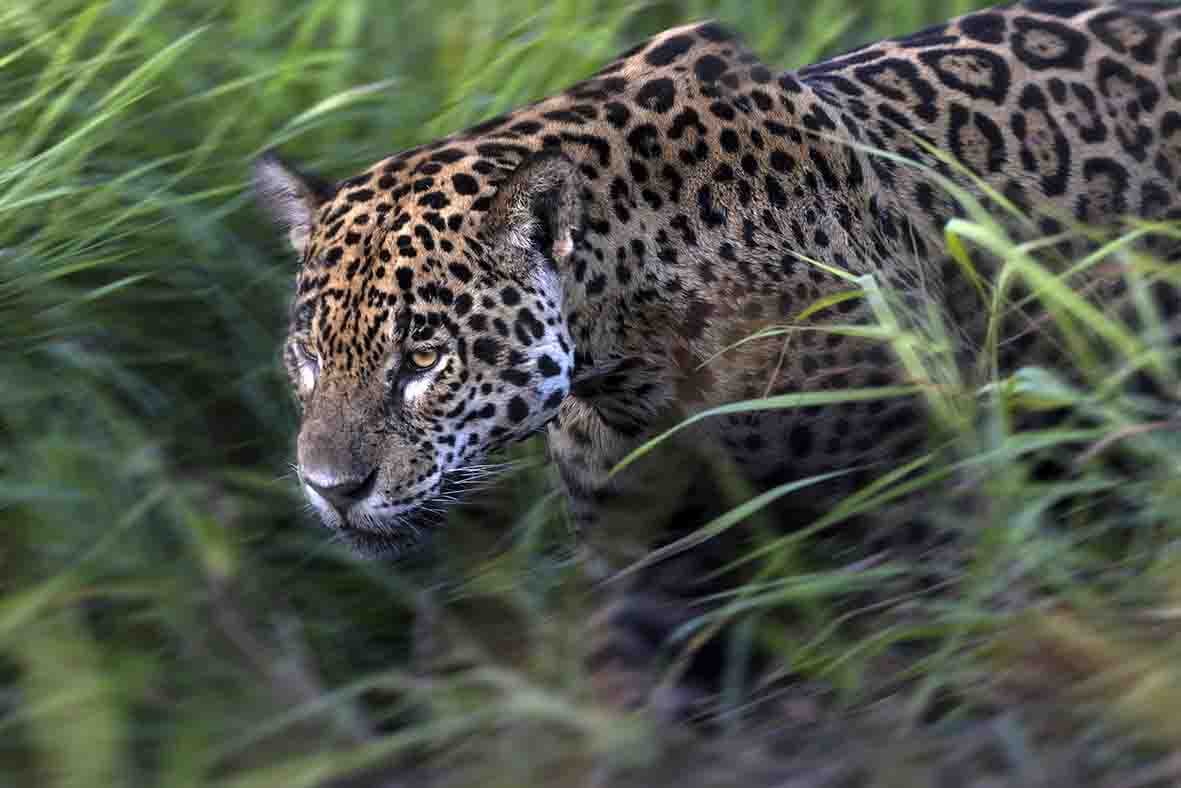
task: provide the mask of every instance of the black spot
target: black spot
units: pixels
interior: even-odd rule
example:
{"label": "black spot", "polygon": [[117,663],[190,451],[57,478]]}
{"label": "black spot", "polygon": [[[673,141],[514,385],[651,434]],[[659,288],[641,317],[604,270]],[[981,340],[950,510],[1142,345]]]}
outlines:
{"label": "black spot", "polygon": [[705,55],[697,60],[694,66],[694,72],[699,79],[705,82],[713,82],[720,78],[726,70],[726,65],[724,61],[715,55]]}
{"label": "black spot", "polygon": [[791,172],[795,165],[794,159],[782,150],[775,150],[771,153],[770,162],[772,168],[781,173],[787,173]]}
{"label": "black spot", "polygon": [[609,95],[616,95],[624,92],[630,85],[629,81],[621,77],[611,77],[600,80],[597,84],[601,87],[603,91]]}
{"label": "black spot", "polygon": [[960,29],[964,35],[977,41],[990,44],[999,44],[1003,42],[1005,30],[1005,17],[998,13],[981,13],[964,17],[960,22]]}
{"label": "black spot", "polygon": [[413,272],[411,268],[407,267],[398,267],[395,272],[396,278],[399,286],[402,290],[406,291],[411,290],[413,278]]}
{"label": "black spot", "polygon": [[441,192],[432,192],[420,198],[418,202],[419,205],[429,207],[434,210],[438,211],[450,205],[450,200]]}
{"label": "black spot", "polygon": [[711,21],[699,25],[695,30],[696,33],[706,40],[714,42],[721,42],[733,40],[732,34],[722,26],[716,22]]}
{"label": "black spot", "polygon": [[[684,242],[687,246],[696,246],[697,242],[696,235],[691,226],[685,214],[677,214],[670,222],[670,227],[679,230],[682,234]],[[699,192],[699,203],[702,198]]]}
{"label": "black spot", "polygon": [[677,114],[669,128],[667,134],[670,139],[680,139],[687,128],[694,128],[701,134],[705,134],[707,130],[705,126],[701,123],[698,114],[691,108],[687,108]]}
{"label": "black spot", "polygon": [[684,181],[679,172],[670,165],[666,165],[661,172],[661,177],[669,183],[669,199],[674,203],[679,203],[681,190],[683,186]]}
{"label": "black spot", "polygon": [[659,133],[655,126],[648,124],[641,124],[634,129],[627,135],[627,141],[635,153],[642,158],[649,159],[653,158],[660,153]]}
{"label": "black spot", "polygon": [[971,111],[959,104],[952,104],[948,132],[948,143],[951,153],[956,160],[970,167],[979,174],[995,173],[1001,171],[1007,159],[1005,142],[1003,132],[987,114]]}
{"label": "black spot", "polygon": [[641,106],[658,113],[664,113],[671,109],[675,101],[676,93],[673,81],[668,78],[658,78],[649,81],[643,85],[636,95],[636,102]]}
{"label": "black spot", "polygon": [[452,183],[456,192],[461,195],[473,195],[478,193],[480,187],[478,181],[470,175],[465,173],[457,173],[452,176]]}
{"label": "black spot", "polygon": [[[1092,18],[1087,24],[1098,39],[1120,54],[1129,53],[1138,61],[1145,64],[1151,64],[1155,61],[1157,49],[1162,35],[1161,25],[1153,19],[1145,15],[1134,15],[1113,11],[1107,11]],[[1131,41],[1124,40],[1120,33],[1127,33],[1132,37]]]}
{"label": "black spot", "polygon": [[727,153],[735,153],[739,150],[740,144],[738,136],[732,129],[727,128],[722,131],[719,140],[722,147]]}
{"label": "black spot", "polygon": [[424,250],[429,252],[433,250],[435,246],[433,236],[428,228],[422,225],[416,225],[414,229],[414,234],[418,239]]}
{"label": "black spot", "polygon": [[468,135],[474,137],[482,136],[510,122],[511,116],[507,114],[503,114],[484,121],[468,130]]}
{"label": "black spot", "polygon": [[684,35],[677,35],[666,40],[646,53],[645,60],[653,66],[662,66],[667,65],[677,58],[681,56],[691,48],[694,42],[691,37]]}
{"label": "black spot", "polygon": [[831,167],[827,158],[820,148],[812,148],[810,155],[812,162],[827,188],[834,190],[838,189],[840,185],[839,180]]}
{"label": "black spot", "polygon": [[606,105],[606,117],[609,123],[614,127],[618,129],[624,128],[630,119],[631,113],[625,105],[619,102],[611,102]]}
{"label": "black spot", "polygon": [[524,399],[519,396],[514,396],[509,403],[507,411],[508,418],[514,423],[519,423],[525,420],[529,414],[529,408]]}
{"label": "black spot", "polygon": [[1049,109],[1044,92],[1035,84],[1029,84],[1023,92],[1019,104],[1022,111],[1013,115],[1011,125],[1014,133],[1023,143],[1021,154],[1022,164],[1027,171],[1040,174],[1042,187],[1047,196],[1058,196],[1065,192],[1068,184],[1071,162],[1071,151],[1069,143]]}
{"label": "black spot", "polygon": [[538,369],[544,377],[554,377],[561,374],[561,366],[548,355],[544,354],[538,358],[537,363]]}
{"label": "black spot", "polygon": [[473,302],[471,296],[465,292],[454,298],[453,308],[457,316],[462,317],[470,310]]}
{"label": "black spot", "polygon": [[1011,75],[1009,67],[999,55],[984,49],[955,48],[951,49],[935,49],[922,52],[920,59],[933,70],[943,84],[953,90],[961,92],[974,98],[988,99],[999,105],[1006,99],[1011,83]]}
{"label": "black spot", "polygon": [[778,78],[777,83],[784,92],[790,94],[797,94],[803,92],[803,86],[797,78],[791,74],[783,74]]}
{"label": "black spot", "polygon": [[1129,177],[1127,170],[1114,159],[1103,157],[1095,157],[1086,160],[1083,165],[1083,174],[1085,182],[1089,184],[1101,178],[1105,178],[1104,195],[1109,201],[1103,216],[1086,216],[1084,220],[1095,221],[1104,221],[1124,214],[1127,210],[1126,194]]}
{"label": "black spot", "polygon": [[777,179],[770,175],[765,178],[765,186],[768,198],[773,207],[778,208],[785,208],[787,204],[787,196],[785,192]]}
{"label": "black spot", "polygon": [[1013,51],[1017,58],[1036,71],[1057,68],[1080,70],[1084,67],[1090,40],[1085,34],[1064,24],[1026,17],[1019,17],[1014,20],[1016,31],[1011,40]]}
{"label": "black spot", "polygon": [[711,113],[723,121],[733,121],[736,117],[736,113],[731,105],[723,101],[718,100],[711,103],[710,108]]}
{"label": "black spot", "polygon": [[915,187],[915,201],[920,208],[929,215],[934,207],[935,193],[933,187],[925,181],[919,181]]}
{"label": "black spot", "polygon": [[506,382],[518,388],[526,386],[529,382],[531,378],[530,373],[517,369],[506,369],[501,371],[499,377]]}
{"label": "black spot", "polygon": [[1155,218],[1165,213],[1171,202],[1169,191],[1157,182],[1149,182],[1142,185],[1141,203],[1139,211],[1139,215],[1146,218]]}
{"label": "black spot", "polygon": [[430,160],[446,164],[455,162],[465,158],[468,154],[462,150],[454,148],[446,148],[436,152],[430,156]]}
{"label": "black spot", "polygon": [[724,211],[719,211],[714,204],[711,186],[707,184],[700,188],[697,195],[700,215],[702,221],[709,227],[715,227],[723,225],[726,219]]}
{"label": "black spot", "polygon": [[501,348],[500,342],[490,337],[484,336],[476,339],[472,347],[473,355],[480,360],[489,365],[496,365]]}
{"label": "black spot", "polygon": [[605,291],[607,283],[607,277],[603,274],[597,274],[589,280],[586,285],[586,292],[588,296],[596,296]]}
{"label": "black spot", "polygon": [[600,165],[605,167],[610,165],[611,158],[611,146],[607,141],[598,136],[589,134],[578,134],[570,132],[563,132],[561,135],[561,141],[585,146],[596,152],[598,155]]}
{"label": "black spot", "polygon": [[764,125],[770,135],[777,137],[787,137],[790,132],[788,128],[782,124],[769,120],[764,123]]}
{"label": "black spot", "polygon": [[450,273],[462,282],[466,283],[470,281],[472,277],[472,270],[465,265],[461,263],[454,262],[448,265]]}
{"label": "black spot", "polygon": [[1091,2],[1072,2],[1068,0],[1029,0],[1023,5],[1030,11],[1062,18],[1070,18],[1091,10],[1095,7]]}
{"label": "black spot", "polygon": [[937,103],[938,94],[934,87],[923,78],[915,64],[899,58],[889,58],[878,62],[857,67],[854,72],[857,78],[887,99],[911,107],[912,111],[922,120],[929,123],[934,122],[938,116]]}
{"label": "black spot", "polygon": [[684,321],[683,328],[686,339],[697,339],[702,336],[711,316],[715,310],[713,305],[705,301],[695,299],[690,302]]}
{"label": "black spot", "polygon": [[1101,95],[1122,105],[1122,110],[1134,119],[1140,116],[1141,111],[1153,111],[1160,99],[1160,92],[1153,83],[1113,58],[1103,58],[1098,65],[1097,77]]}
{"label": "black spot", "polygon": [[556,110],[543,113],[543,115],[547,120],[574,125],[579,125],[585,122],[585,118],[577,112],[566,110]]}
{"label": "black spot", "polygon": [[641,184],[647,182],[649,174],[646,166],[637,160],[629,160],[629,172],[632,179],[637,183]]}

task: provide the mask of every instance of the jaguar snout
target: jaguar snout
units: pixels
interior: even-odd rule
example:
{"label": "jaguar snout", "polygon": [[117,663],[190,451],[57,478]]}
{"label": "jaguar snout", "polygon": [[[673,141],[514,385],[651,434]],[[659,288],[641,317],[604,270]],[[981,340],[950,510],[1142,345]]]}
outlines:
{"label": "jaguar snout", "polygon": [[332,506],[339,514],[344,515],[355,505],[365,500],[373,492],[378,475],[378,467],[373,467],[368,472],[352,470],[342,472],[331,468],[305,468],[301,470],[302,479],[308,487]]}

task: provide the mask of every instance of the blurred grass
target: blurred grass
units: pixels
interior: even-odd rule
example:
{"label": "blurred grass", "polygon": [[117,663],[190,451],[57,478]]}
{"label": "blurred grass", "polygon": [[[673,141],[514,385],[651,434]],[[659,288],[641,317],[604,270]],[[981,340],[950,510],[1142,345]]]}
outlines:
{"label": "blurred grass", "polygon": [[[578,625],[584,615],[572,551],[546,469],[528,464],[477,505],[456,514],[439,564],[391,569],[353,560],[306,518],[287,472],[295,415],[276,359],[292,265],[245,192],[250,157],[273,144],[327,175],[344,176],[375,159],[564,87],[651,32],[712,15],[742,32],[769,63],[790,68],[873,38],[910,31],[980,3],[828,0],[798,6],[757,0],[370,3],[359,0],[215,0],[203,3],[58,0],[8,0],[0,10],[0,659],[0,785],[316,785],[363,770],[355,784],[546,785],[610,776],[621,784],[731,784],[735,777],[884,784],[960,784],[986,773],[1019,785],[1074,783],[1116,770],[1127,785],[1168,784],[1181,769],[1164,754],[1181,746],[1177,624],[1181,457],[1174,410],[1113,385],[1141,366],[1176,393],[1158,318],[1137,329],[1087,309],[978,210],[947,229],[967,260],[982,245],[1012,262],[1004,275],[1039,288],[1054,314],[1112,349],[1104,358],[1080,357],[1081,385],[1038,371],[933,403],[951,419],[943,453],[850,499],[818,522],[745,556],[760,572],[697,631],[727,620],[772,647],[802,680],[782,703],[780,733],[792,741],[788,761],[748,753],[753,737],[686,746],[592,709],[577,665]],[[844,566],[839,555],[820,561],[830,529],[889,500],[901,485],[923,486],[953,472],[961,482],[929,514],[956,549]],[[923,338],[890,325],[887,295],[880,296],[883,335],[928,377],[946,366]],[[1013,411],[1068,402],[1083,409],[1087,422],[1020,434],[1012,429]],[[1177,273],[1113,246],[1134,290]],[[1039,478],[1045,456],[1076,471],[1063,481]],[[755,626],[787,611],[794,626]],[[915,589],[914,575],[930,576],[934,593]],[[930,644],[887,671],[914,642]],[[834,772],[832,747],[848,754]]]}

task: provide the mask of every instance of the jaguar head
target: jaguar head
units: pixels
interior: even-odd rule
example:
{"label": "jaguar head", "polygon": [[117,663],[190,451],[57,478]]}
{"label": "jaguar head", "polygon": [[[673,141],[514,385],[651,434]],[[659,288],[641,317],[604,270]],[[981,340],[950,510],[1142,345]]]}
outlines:
{"label": "jaguar head", "polygon": [[397,156],[342,184],[327,185],[268,153],[255,164],[254,183],[257,197],[284,230],[300,261],[283,359],[302,409],[296,461],[304,494],[326,525],[363,554],[397,554],[413,546],[438,522],[472,468],[490,452],[539,430],[554,416],[570,389],[575,356],[563,309],[558,267],[572,254],[579,229],[581,191],[578,169],[565,157],[548,151],[531,155],[515,167],[493,166],[474,152],[454,148]]}

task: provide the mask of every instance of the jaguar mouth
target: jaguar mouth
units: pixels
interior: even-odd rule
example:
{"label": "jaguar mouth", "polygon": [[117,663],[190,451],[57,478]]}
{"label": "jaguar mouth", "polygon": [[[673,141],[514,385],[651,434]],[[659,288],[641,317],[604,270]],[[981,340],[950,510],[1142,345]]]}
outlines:
{"label": "jaguar mouth", "polygon": [[492,465],[479,465],[453,470],[444,474],[433,493],[410,508],[400,507],[396,509],[372,498],[348,509],[343,513],[321,501],[319,505],[313,504],[325,526],[333,532],[334,538],[344,543],[359,557],[374,559],[401,559],[420,552],[431,543],[432,537],[444,524],[451,506],[461,505],[472,495],[487,488],[504,470],[516,467],[515,463],[499,463]]}
{"label": "jaguar mouth", "polygon": [[361,557],[373,559],[398,559],[419,551],[429,543],[432,534],[446,519],[442,512],[420,509],[384,518],[378,518],[371,515],[350,516],[335,526],[334,532],[353,552]]}

